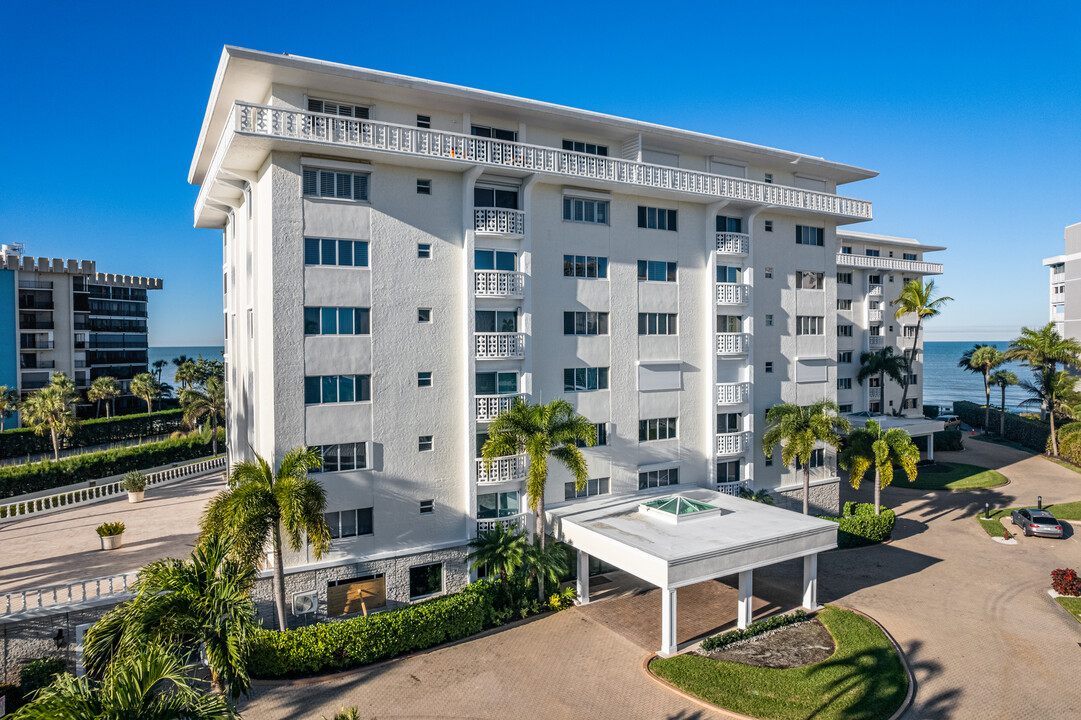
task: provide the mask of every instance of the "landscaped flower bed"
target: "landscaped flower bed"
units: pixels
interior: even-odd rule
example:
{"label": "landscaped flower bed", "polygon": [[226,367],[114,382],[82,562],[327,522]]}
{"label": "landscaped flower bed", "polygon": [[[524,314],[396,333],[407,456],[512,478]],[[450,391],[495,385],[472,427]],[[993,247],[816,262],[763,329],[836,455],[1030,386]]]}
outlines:
{"label": "landscaped flower bed", "polygon": [[840,548],[859,547],[878,543],[890,539],[896,519],[894,511],[884,507],[879,514],[875,516],[873,504],[846,502],[843,509],[843,517],[823,516],[818,517],[839,523],[838,544]]}
{"label": "landscaped flower bed", "polygon": [[1075,570],[1067,568],[1066,569],[1060,568],[1051,572],[1052,588],[1055,592],[1062,596],[1075,597],[1081,596],[1081,578]]}

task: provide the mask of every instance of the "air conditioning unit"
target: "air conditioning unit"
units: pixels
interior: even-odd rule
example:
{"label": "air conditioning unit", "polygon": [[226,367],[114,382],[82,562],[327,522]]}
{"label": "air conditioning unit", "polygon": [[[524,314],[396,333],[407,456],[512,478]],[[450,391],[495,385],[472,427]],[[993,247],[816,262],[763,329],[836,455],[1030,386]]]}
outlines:
{"label": "air conditioning unit", "polygon": [[295,616],[301,616],[315,613],[318,606],[318,591],[312,589],[311,591],[297,592],[292,595],[292,614]]}

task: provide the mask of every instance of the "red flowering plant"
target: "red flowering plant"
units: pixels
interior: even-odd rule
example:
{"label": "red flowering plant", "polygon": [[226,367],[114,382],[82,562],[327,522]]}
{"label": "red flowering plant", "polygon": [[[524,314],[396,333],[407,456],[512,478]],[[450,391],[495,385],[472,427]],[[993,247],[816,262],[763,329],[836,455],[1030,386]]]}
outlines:
{"label": "red flowering plant", "polygon": [[1052,586],[1053,590],[1060,595],[1075,597],[1081,596],[1081,578],[1075,570],[1066,568],[1065,570],[1061,568],[1051,571]]}

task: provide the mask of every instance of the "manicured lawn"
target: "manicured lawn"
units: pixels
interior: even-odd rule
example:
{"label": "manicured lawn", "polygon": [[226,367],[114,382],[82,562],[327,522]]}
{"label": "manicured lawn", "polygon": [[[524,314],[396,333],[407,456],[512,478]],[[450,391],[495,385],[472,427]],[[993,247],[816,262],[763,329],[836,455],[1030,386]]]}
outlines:
{"label": "manicured lawn", "polygon": [[978,519],[981,526],[991,537],[996,537],[1000,538],[1004,537],[1003,526],[998,519],[986,520],[981,513]]}
{"label": "manicured lawn", "polygon": [[697,697],[726,709],[769,720],[825,720],[845,718],[871,720],[888,718],[901,704],[907,692],[907,677],[902,663],[891,642],[872,621],[849,611],[828,607],[819,612],[818,617],[834,637],[837,649],[828,660],[802,668],[772,669],[721,661],[693,654],[651,661],[650,670],[660,677]]}
{"label": "manicured lawn", "polygon": [[959,463],[938,463],[938,467],[948,467],[947,472],[936,472],[926,471],[921,468],[915,481],[910,483],[903,474],[895,475],[892,485],[896,487],[929,490],[954,490],[997,487],[1008,483],[1007,478],[997,471],[978,466]]}
{"label": "manicured lawn", "polygon": [[1081,623],[1081,598],[1075,597],[1060,597],[1055,598],[1058,603],[1069,612]]}

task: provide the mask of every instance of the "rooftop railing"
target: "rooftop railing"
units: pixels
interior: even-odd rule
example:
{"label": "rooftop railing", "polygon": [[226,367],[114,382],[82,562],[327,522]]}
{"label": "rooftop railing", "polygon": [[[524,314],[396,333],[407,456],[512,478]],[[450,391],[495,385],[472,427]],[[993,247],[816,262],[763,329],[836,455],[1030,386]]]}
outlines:
{"label": "rooftop railing", "polygon": [[926,274],[941,274],[943,270],[943,264],[884,257],[878,257],[845,253],[838,253],[836,260],[837,266],[899,271]]}

